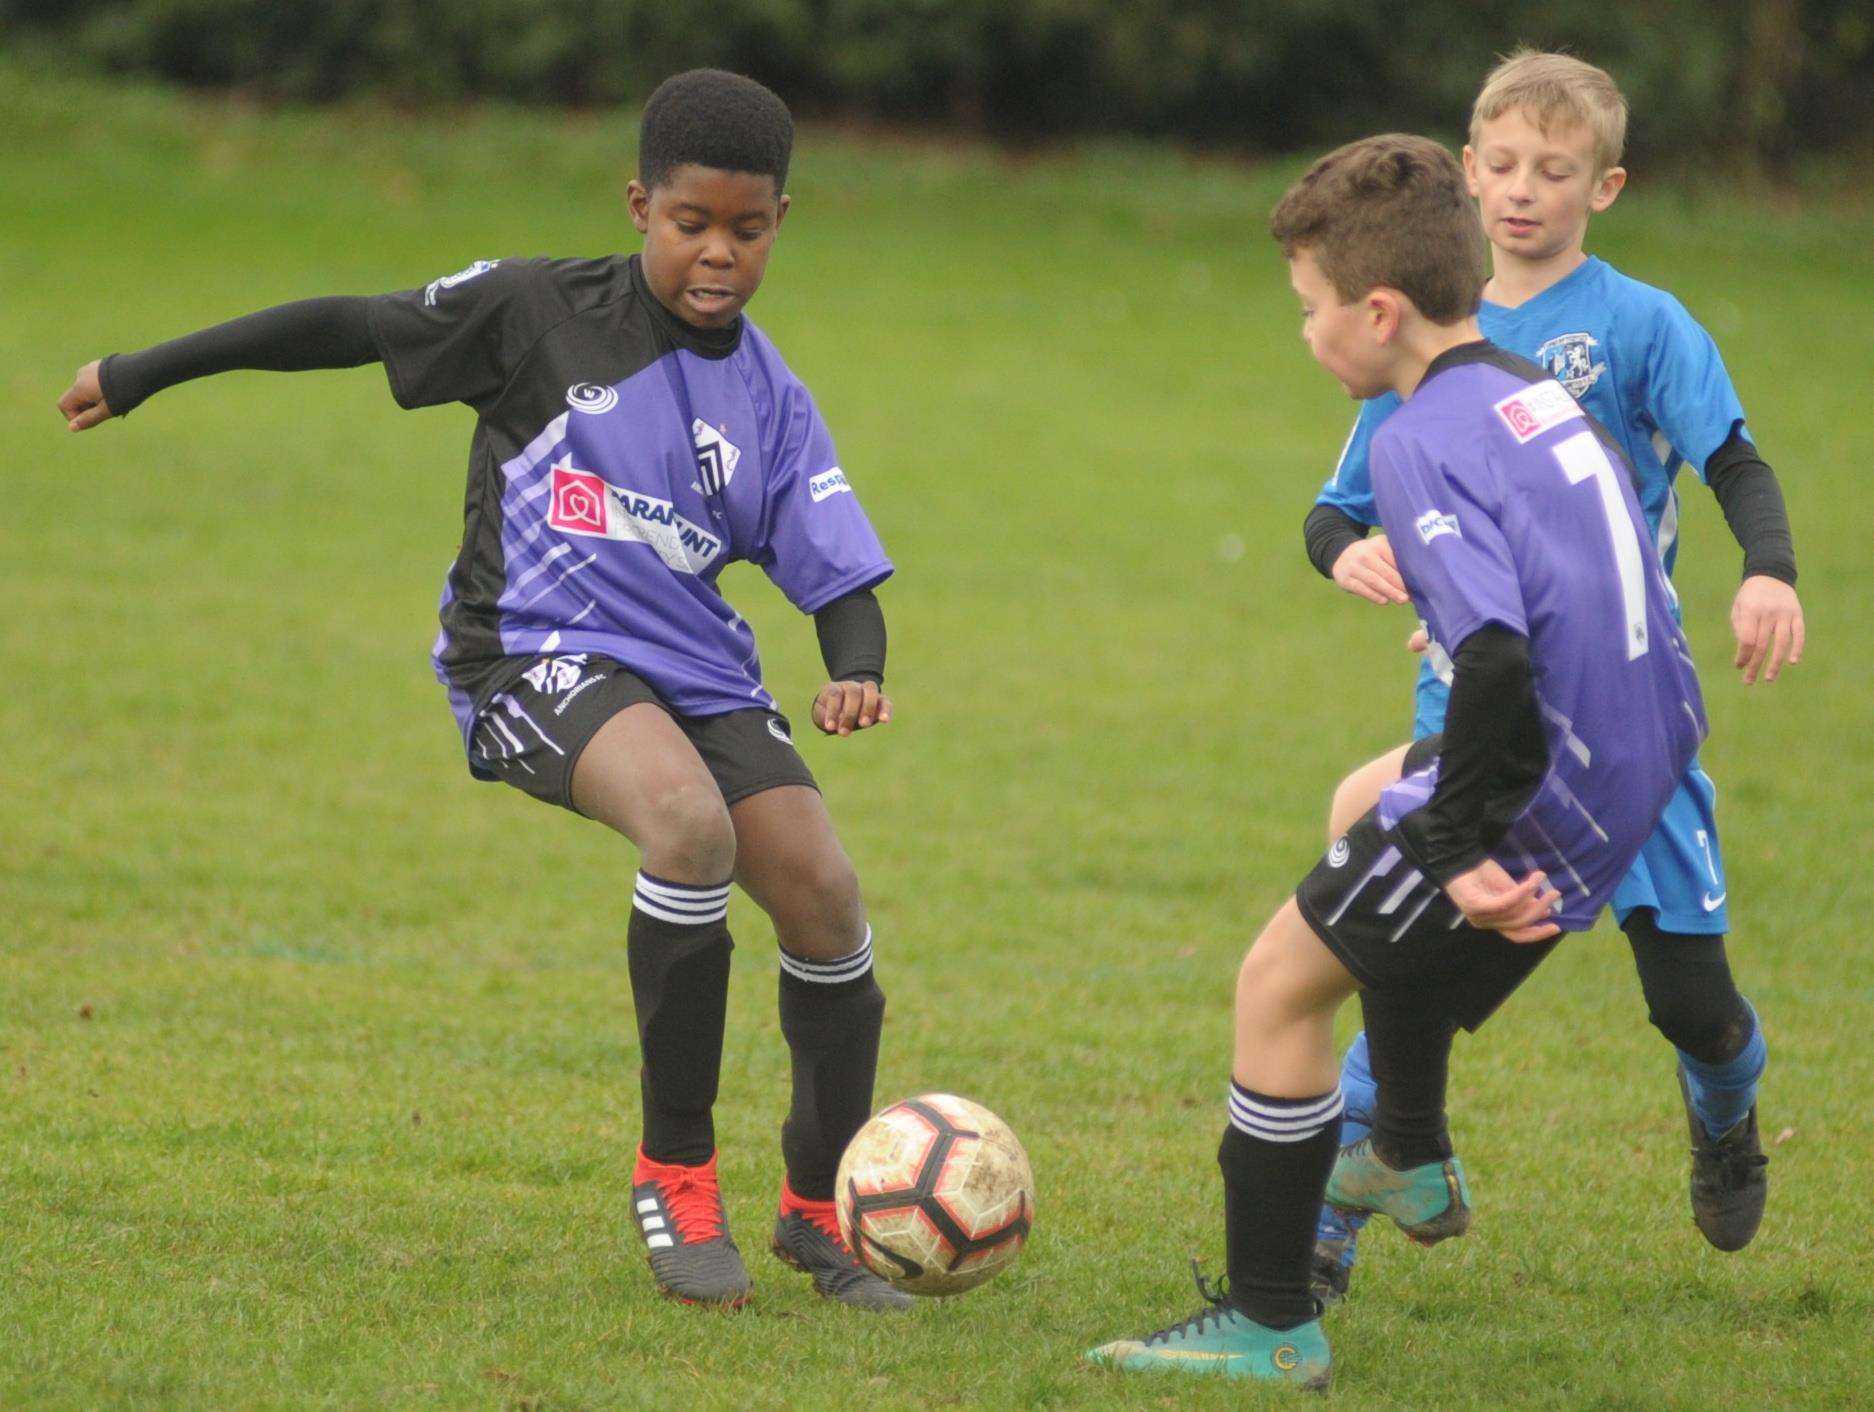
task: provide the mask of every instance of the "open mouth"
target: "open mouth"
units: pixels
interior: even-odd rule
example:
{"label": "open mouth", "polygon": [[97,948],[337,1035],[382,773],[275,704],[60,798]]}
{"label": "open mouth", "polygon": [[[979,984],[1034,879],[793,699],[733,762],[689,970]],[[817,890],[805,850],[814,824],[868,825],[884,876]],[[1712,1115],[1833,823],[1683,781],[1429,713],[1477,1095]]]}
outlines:
{"label": "open mouth", "polygon": [[706,314],[722,312],[733,305],[738,297],[736,291],[726,286],[693,286],[685,290],[685,302],[697,312]]}
{"label": "open mouth", "polygon": [[1503,222],[1505,226],[1512,234],[1523,235],[1532,233],[1539,228],[1539,223],[1531,219],[1518,217],[1506,217]]}

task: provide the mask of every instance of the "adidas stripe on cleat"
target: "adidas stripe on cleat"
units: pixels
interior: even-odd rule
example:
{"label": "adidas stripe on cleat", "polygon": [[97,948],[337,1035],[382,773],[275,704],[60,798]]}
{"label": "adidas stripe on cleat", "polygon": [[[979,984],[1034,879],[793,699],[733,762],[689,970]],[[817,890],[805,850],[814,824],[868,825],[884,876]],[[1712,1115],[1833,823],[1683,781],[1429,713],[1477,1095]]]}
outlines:
{"label": "adidas stripe on cleat", "polygon": [[859,1261],[840,1233],[834,1200],[810,1201],[796,1196],[784,1181],[772,1244],[774,1254],[785,1263],[812,1276],[816,1292],[852,1307],[881,1312],[905,1310],[914,1303],[912,1296],[892,1286]]}
{"label": "adidas stripe on cleat", "polygon": [[1468,1188],[1461,1164],[1456,1157],[1403,1170],[1394,1169],[1381,1160],[1368,1137],[1341,1150],[1327,1184],[1326,1203],[1343,1210],[1388,1215],[1411,1240],[1428,1246],[1465,1233],[1470,1223]]}
{"label": "adidas stripe on cleat", "polygon": [[684,1303],[735,1308],[745,1302],[751,1291],[751,1280],[729,1232],[717,1180],[716,1154],[701,1166],[659,1163],[647,1158],[640,1149],[633,1175],[632,1211],[659,1291]]}

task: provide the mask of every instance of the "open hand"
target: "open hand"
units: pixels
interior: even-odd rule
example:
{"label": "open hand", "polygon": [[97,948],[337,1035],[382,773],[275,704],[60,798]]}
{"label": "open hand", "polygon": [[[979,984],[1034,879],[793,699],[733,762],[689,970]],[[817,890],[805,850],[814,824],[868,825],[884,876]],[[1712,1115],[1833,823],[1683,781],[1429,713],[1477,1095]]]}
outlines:
{"label": "open hand", "polygon": [[1524,943],[1545,940],[1558,934],[1561,929],[1552,921],[1553,909],[1560,901],[1560,893],[1547,885],[1546,874],[1537,869],[1518,883],[1496,861],[1488,860],[1451,880],[1444,890],[1472,926],[1498,932],[1509,940]]}
{"label": "open hand", "polygon": [[1804,623],[1800,603],[1794,587],[1768,575],[1754,575],[1743,580],[1732,605],[1731,621],[1737,644],[1734,666],[1742,670],[1744,683],[1751,686],[1760,678],[1766,682],[1774,681],[1785,664],[1792,666],[1800,662],[1804,643]]}
{"label": "open hand", "polygon": [[1386,536],[1380,534],[1353,543],[1343,550],[1332,566],[1332,581],[1344,590],[1378,604],[1402,604],[1410,601]]}
{"label": "open hand", "polygon": [[69,430],[76,432],[94,427],[113,415],[104,398],[99,379],[99,360],[93,360],[79,369],[71,386],[58,400],[58,409],[67,421]]}
{"label": "open hand", "polygon": [[855,731],[889,723],[893,705],[877,684],[869,682],[844,681],[829,683],[821,688],[812,705],[811,718],[815,727],[830,735],[848,736]]}

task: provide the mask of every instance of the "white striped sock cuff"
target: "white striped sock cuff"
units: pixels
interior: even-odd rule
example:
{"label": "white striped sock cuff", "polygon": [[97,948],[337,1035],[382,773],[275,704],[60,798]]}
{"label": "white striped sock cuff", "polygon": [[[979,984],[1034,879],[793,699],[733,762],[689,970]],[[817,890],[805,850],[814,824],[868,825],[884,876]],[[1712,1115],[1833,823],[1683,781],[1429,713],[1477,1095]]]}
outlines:
{"label": "white striped sock cuff", "polygon": [[873,965],[872,932],[868,925],[861,948],[847,956],[827,961],[816,961],[796,956],[783,949],[779,949],[780,966],[785,973],[801,981],[820,984],[836,984],[858,979],[867,973]]}
{"label": "white striped sock cuff", "polygon": [[1249,1136],[1276,1143],[1294,1143],[1309,1139],[1340,1120],[1345,1105],[1340,1086],[1322,1096],[1299,1099],[1273,1099],[1253,1092],[1232,1081],[1229,1091],[1229,1115],[1232,1126]]}
{"label": "white striped sock cuff", "polygon": [[726,917],[730,886],[728,882],[713,886],[697,886],[667,882],[645,872],[638,872],[633,899],[635,909],[663,921],[686,925],[702,925],[720,921]]}

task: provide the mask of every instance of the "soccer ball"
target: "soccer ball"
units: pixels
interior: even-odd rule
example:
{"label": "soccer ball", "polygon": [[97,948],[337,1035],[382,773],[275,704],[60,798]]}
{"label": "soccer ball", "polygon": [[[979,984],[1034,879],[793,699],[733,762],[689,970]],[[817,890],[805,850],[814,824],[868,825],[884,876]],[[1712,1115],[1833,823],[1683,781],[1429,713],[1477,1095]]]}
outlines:
{"label": "soccer ball", "polygon": [[891,1105],[871,1119],[848,1144],[835,1177],[840,1232],[867,1267],[897,1287],[912,1294],[938,1296],[960,1293],[979,1285],[1015,1261],[1032,1226],[1035,1186],[1028,1157],[1009,1127],[981,1105],[949,1094],[928,1094]]}

